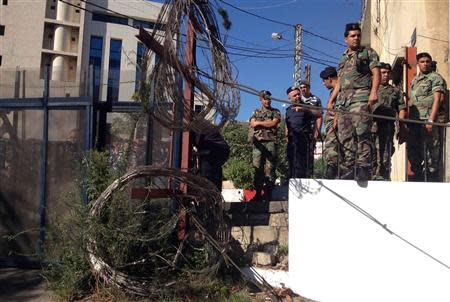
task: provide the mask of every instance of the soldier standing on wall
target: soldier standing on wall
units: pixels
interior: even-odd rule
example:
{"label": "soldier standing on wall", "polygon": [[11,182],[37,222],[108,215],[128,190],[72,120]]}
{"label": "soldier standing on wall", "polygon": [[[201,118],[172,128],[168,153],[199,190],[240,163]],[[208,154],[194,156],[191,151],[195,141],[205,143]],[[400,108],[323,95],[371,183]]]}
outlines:
{"label": "soldier standing on wall", "polygon": [[431,70],[431,66],[432,58],[430,54],[423,52],[416,55],[419,74],[415,76],[411,84],[410,98],[411,100],[409,118],[424,121],[428,121],[430,124],[423,125],[413,124],[408,125],[410,130],[407,148],[408,156],[414,176],[409,179],[415,181],[440,181],[440,174],[442,150],[442,127],[433,126],[432,122],[445,122],[445,114],[444,105],[442,100],[446,99],[442,96],[445,92],[444,81],[441,75]]}
{"label": "soldier standing on wall", "polygon": [[334,179],[338,177],[339,151],[339,143],[337,135],[337,123],[335,123],[335,113],[331,110],[335,108],[335,101],[339,90],[339,86],[337,74],[337,70],[333,67],[326,67],[320,74],[324,86],[330,90],[330,96],[328,102],[327,109],[331,109],[325,113],[325,125],[326,137],[324,143],[324,155],[326,165],[325,179]]}
{"label": "soldier standing on wall", "polygon": [[[391,162],[391,157],[395,150],[393,144],[393,140],[395,128],[395,122],[391,120],[375,118],[372,128],[372,132],[374,145],[374,152],[376,153],[373,158],[373,180],[390,180]],[[403,95],[400,90],[389,84],[391,72],[391,68],[390,64],[384,63],[380,63],[380,67],[381,79],[378,91],[378,101],[373,108],[373,114],[395,117],[398,115],[402,119],[406,117],[407,112],[405,103],[403,99]]]}
{"label": "soldier standing on wall", "polygon": [[361,30],[358,23],[351,23],[346,25],[344,36],[348,47],[340,59],[338,71],[340,90],[337,101],[337,108],[350,114],[339,114],[338,121],[338,134],[341,145],[343,148],[343,156],[342,167],[347,170],[341,177],[341,179],[355,179],[358,181],[366,181],[371,178],[370,173],[372,161],[371,119],[368,115],[371,109],[377,101],[378,97],[377,93],[380,80],[379,60],[376,52],[371,48],[361,46]]}
{"label": "soldier standing on wall", "polygon": [[259,94],[261,104],[261,108],[254,111],[250,119],[250,126],[253,130],[252,138],[253,146],[253,166],[255,170],[254,181],[254,187],[256,191],[255,200],[260,200],[262,197],[262,190],[264,186],[269,192],[274,186],[276,177],[275,173],[278,157],[277,132],[281,117],[279,110],[271,107],[271,92],[263,89]]}

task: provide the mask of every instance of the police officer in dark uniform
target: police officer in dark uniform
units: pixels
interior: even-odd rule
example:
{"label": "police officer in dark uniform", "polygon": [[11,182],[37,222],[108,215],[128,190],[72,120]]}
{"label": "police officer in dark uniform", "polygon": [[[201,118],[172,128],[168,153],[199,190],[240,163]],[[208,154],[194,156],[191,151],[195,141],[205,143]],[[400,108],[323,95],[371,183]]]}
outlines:
{"label": "police officer in dark uniform", "polygon": [[289,178],[306,178],[311,176],[308,163],[310,146],[312,139],[312,133],[311,123],[320,115],[320,111],[315,111],[302,107],[300,88],[294,87],[289,87],[286,92],[289,99],[293,104],[286,108],[285,129],[285,135],[288,143],[287,152],[289,167]]}
{"label": "police officer in dark uniform", "polygon": [[214,183],[220,192],[222,189],[222,182],[223,178],[222,167],[229,158],[230,150],[229,146],[220,133],[216,129],[211,132],[205,133],[195,133],[193,143],[197,153],[198,159],[198,166],[199,174]]}

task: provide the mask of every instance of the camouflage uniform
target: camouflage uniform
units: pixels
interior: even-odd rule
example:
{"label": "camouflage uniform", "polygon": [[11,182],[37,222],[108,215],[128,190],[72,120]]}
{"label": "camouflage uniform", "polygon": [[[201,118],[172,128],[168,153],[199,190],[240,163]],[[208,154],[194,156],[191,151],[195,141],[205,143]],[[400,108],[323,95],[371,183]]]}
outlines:
{"label": "camouflage uniform", "polygon": [[[278,126],[271,128],[257,127],[253,131],[252,137],[253,147],[253,166],[255,169],[254,182],[254,186],[257,191],[261,190],[264,185],[269,186],[273,186],[275,182],[276,177],[275,173],[278,156],[277,151],[278,148],[276,139]],[[274,108],[266,109],[263,107],[253,112],[250,120],[254,118],[258,121],[272,120],[275,119],[281,120],[281,115],[279,110]]]}
{"label": "camouflage uniform", "polygon": [[[315,134],[316,128],[316,122],[317,118],[312,118],[311,121],[311,134],[309,144],[309,148],[308,167],[309,171],[308,172],[309,177],[311,177],[314,173],[314,155],[316,144]],[[311,94],[310,97],[301,96],[303,97],[301,99],[303,104],[314,106],[321,108],[322,106],[321,99],[316,96]],[[319,129],[318,128],[319,134],[321,129]]]}
{"label": "camouflage uniform", "polygon": [[[375,118],[372,128],[372,133],[374,145],[373,167],[374,179],[383,179],[390,180],[391,161],[391,157],[395,150],[393,144],[393,140],[395,129],[395,121],[379,119]],[[398,89],[389,84],[379,85],[378,96],[378,101],[375,105],[374,110],[374,114],[395,117],[400,111],[406,108],[402,92]]]}
{"label": "camouflage uniform", "polygon": [[[334,112],[328,111],[325,115],[325,119],[324,123],[325,125],[326,137],[324,143],[324,152],[323,156],[324,156],[327,167],[332,166],[338,167],[339,144],[337,134],[337,126],[335,129],[331,130],[334,124],[334,119],[335,121],[336,116]],[[330,96],[333,92],[333,89],[330,90]],[[333,109],[337,106],[335,102]]]}
{"label": "camouflage uniform", "polygon": [[[342,56],[339,62],[338,75],[340,83],[340,91],[337,99],[336,108],[344,111],[358,113],[369,113],[368,100],[370,93],[372,82],[372,78],[371,69],[380,65],[377,53],[372,48],[360,47],[359,49],[350,54],[346,51]],[[371,166],[372,145],[371,136],[371,118],[366,115],[339,114],[338,121],[338,136],[342,148],[344,157],[340,167],[342,173],[353,170],[354,166],[369,169]]]}
{"label": "camouflage uniform", "polygon": [[[428,134],[424,125],[410,124],[410,131],[407,143],[408,158],[411,164],[411,168],[415,175],[414,180],[422,181],[426,175],[428,181],[439,181],[441,164],[443,128],[436,126],[432,126],[432,133]],[[409,117],[412,119],[427,121],[431,112],[434,97],[433,93],[439,91],[445,93],[445,86],[443,78],[437,72],[428,72],[430,73],[417,75],[412,81],[410,94],[411,100]],[[445,122],[445,113],[442,103],[437,114],[436,122]]]}

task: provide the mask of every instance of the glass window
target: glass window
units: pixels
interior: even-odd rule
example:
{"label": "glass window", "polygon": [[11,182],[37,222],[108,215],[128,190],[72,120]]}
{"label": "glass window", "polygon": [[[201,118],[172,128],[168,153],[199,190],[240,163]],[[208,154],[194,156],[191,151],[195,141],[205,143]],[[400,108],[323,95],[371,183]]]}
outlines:
{"label": "glass window", "polygon": [[0,25],[0,35],[3,36],[5,31],[5,26],[4,25]]}
{"label": "glass window", "polygon": [[128,25],[128,19],[123,17],[116,16],[99,13],[94,13],[96,12],[92,13],[92,20],[95,21],[110,23],[126,25]]}
{"label": "glass window", "polygon": [[100,89],[101,85],[100,81],[101,77],[101,68],[103,51],[103,38],[96,36],[91,36],[90,46],[89,65],[93,65],[94,71],[94,85],[93,94],[94,100],[98,100],[99,98]]}
{"label": "glass window", "polygon": [[153,29],[155,28],[159,30],[164,30],[164,28],[165,28],[163,24],[158,24],[154,22],[150,21],[138,20],[134,19],[133,22],[133,27],[137,28],[141,27],[145,29]]}
{"label": "glass window", "polygon": [[118,101],[119,90],[120,80],[120,69],[121,57],[122,41],[117,39],[111,39],[110,42],[109,66],[108,71],[108,82],[107,97],[107,101],[116,102]]}
{"label": "glass window", "polygon": [[136,61],[136,68],[135,87],[135,91],[138,91],[140,86],[141,76],[141,66],[142,60],[147,50],[147,49],[143,43],[138,42],[137,44]]}

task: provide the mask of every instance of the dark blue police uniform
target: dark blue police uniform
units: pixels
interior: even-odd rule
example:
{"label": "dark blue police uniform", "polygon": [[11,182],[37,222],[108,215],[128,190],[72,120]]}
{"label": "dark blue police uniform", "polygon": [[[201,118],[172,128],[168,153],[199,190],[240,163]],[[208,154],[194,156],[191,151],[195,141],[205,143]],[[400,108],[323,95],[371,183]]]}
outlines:
{"label": "dark blue police uniform", "polygon": [[311,129],[312,117],[303,110],[299,111],[295,110],[296,105],[292,105],[286,108],[286,116],[285,120],[288,131],[288,141],[287,152],[289,167],[289,178],[304,178],[308,177],[310,164],[309,151],[311,140]]}

